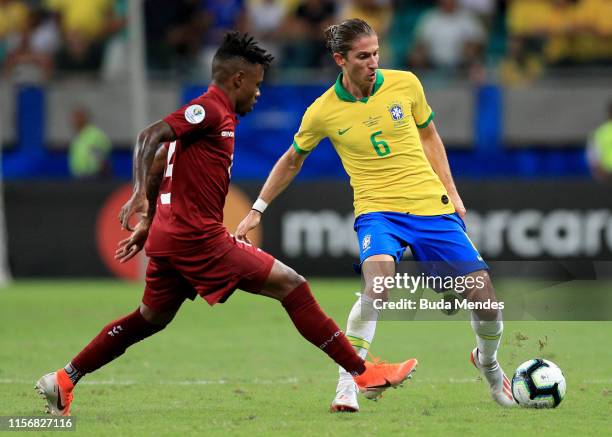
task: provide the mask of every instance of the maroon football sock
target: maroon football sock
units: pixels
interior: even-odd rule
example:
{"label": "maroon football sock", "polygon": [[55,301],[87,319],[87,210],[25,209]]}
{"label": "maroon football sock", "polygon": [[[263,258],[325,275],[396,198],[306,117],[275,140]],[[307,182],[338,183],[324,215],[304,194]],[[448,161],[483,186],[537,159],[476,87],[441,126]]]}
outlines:
{"label": "maroon football sock", "polygon": [[80,376],[94,371],[123,354],[128,347],[163,329],[164,326],[151,324],[142,316],[139,309],[129,314],[106,325],[101,331],[71,362],[72,366],[77,370]]}
{"label": "maroon football sock", "polygon": [[348,372],[354,375],[363,373],[365,369],[364,360],[359,357],[344,334],[333,320],[326,315],[316,301],[310,290],[308,283],[304,282],[283,299],[282,304],[286,310],[297,329],[304,338],[321,349]]}

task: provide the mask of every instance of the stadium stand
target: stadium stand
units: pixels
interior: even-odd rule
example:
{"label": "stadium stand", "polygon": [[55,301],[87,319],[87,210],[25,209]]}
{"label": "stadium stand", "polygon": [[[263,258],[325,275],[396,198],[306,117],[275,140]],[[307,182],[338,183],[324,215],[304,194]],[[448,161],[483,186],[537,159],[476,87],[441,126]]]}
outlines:
{"label": "stadium stand", "polygon": [[[414,70],[425,84],[455,169],[460,175],[478,177],[485,175],[543,177],[555,175],[588,176],[589,170],[582,150],[589,135],[601,122],[610,94],[612,51],[611,2],[600,0],[561,1],[557,0],[442,0],[434,2],[418,0],[346,0],[339,2],[312,2],[305,0],[172,1],[144,0],[144,14],[149,106],[146,118],[152,122],[207,82],[211,49],[225,29],[234,28],[250,32],[269,44],[278,58],[268,75],[258,111],[242,121],[237,145],[249,137],[248,147],[239,148],[250,164],[236,167],[234,178],[260,178],[290,139],[303,111],[313,97],[332,82],[338,72],[321,44],[322,27],[352,15],[370,19],[380,34],[383,67]],[[125,113],[131,105],[126,80],[130,53],[127,0],[80,2],[58,0],[0,0],[0,61],[5,80],[0,85],[4,109],[0,114],[0,140],[5,148],[4,178],[68,178],[67,151],[71,136],[67,123],[69,108],[79,105],[91,108],[94,117],[113,143],[112,166],[118,179],[129,179],[133,130]],[[305,172],[312,179],[321,174],[343,177],[330,146],[320,148],[321,162],[332,162],[333,173],[327,164]],[[437,21],[456,24],[455,32],[441,35],[426,28]],[[568,98],[581,108],[579,116],[567,104]],[[448,45],[465,34],[467,44]],[[486,165],[494,158],[500,161],[496,166]],[[449,59],[440,58],[440,53],[451,54]],[[163,5],[165,14],[156,13]]]}

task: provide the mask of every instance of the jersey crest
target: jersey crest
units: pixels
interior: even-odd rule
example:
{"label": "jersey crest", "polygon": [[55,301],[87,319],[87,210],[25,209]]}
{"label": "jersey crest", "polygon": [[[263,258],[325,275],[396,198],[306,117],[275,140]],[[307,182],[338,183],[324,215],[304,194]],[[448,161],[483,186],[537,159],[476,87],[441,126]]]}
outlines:
{"label": "jersey crest", "polygon": [[391,116],[394,121],[399,121],[403,119],[405,115],[403,110],[403,106],[399,103],[393,103],[392,105],[388,107],[389,113],[390,111]]}

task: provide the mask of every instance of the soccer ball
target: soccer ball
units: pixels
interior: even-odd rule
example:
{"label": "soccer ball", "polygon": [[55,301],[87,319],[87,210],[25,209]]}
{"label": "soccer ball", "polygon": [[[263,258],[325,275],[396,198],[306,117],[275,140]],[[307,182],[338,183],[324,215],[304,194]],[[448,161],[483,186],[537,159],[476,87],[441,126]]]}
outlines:
{"label": "soccer ball", "polygon": [[517,369],[512,379],[512,392],[516,401],[520,406],[536,408],[554,408],[558,406],[564,398],[566,390],[566,382],[563,374],[561,370],[557,365],[550,361],[538,358],[527,361],[521,364]]}

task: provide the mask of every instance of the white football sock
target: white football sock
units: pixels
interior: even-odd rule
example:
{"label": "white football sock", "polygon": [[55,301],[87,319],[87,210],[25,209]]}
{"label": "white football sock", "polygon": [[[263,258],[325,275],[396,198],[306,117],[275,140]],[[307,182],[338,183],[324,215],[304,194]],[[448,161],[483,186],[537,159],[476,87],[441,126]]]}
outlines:
{"label": "white football sock", "polygon": [[497,360],[497,354],[503,331],[503,322],[501,319],[501,312],[499,312],[498,319],[491,321],[479,320],[472,311],[471,316],[471,324],[476,336],[480,364],[485,365],[489,365]]}
{"label": "white football sock", "polygon": [[[365,359],[375,333],[379,312],[373,305],[373,299],[366,295],[362,294],[357,300],[350,311],[347,323],[346,336],[349,341],[360,357]],[[339,367],[339,382],[348,381],[353,381],[352,376],[341,367]]]}

